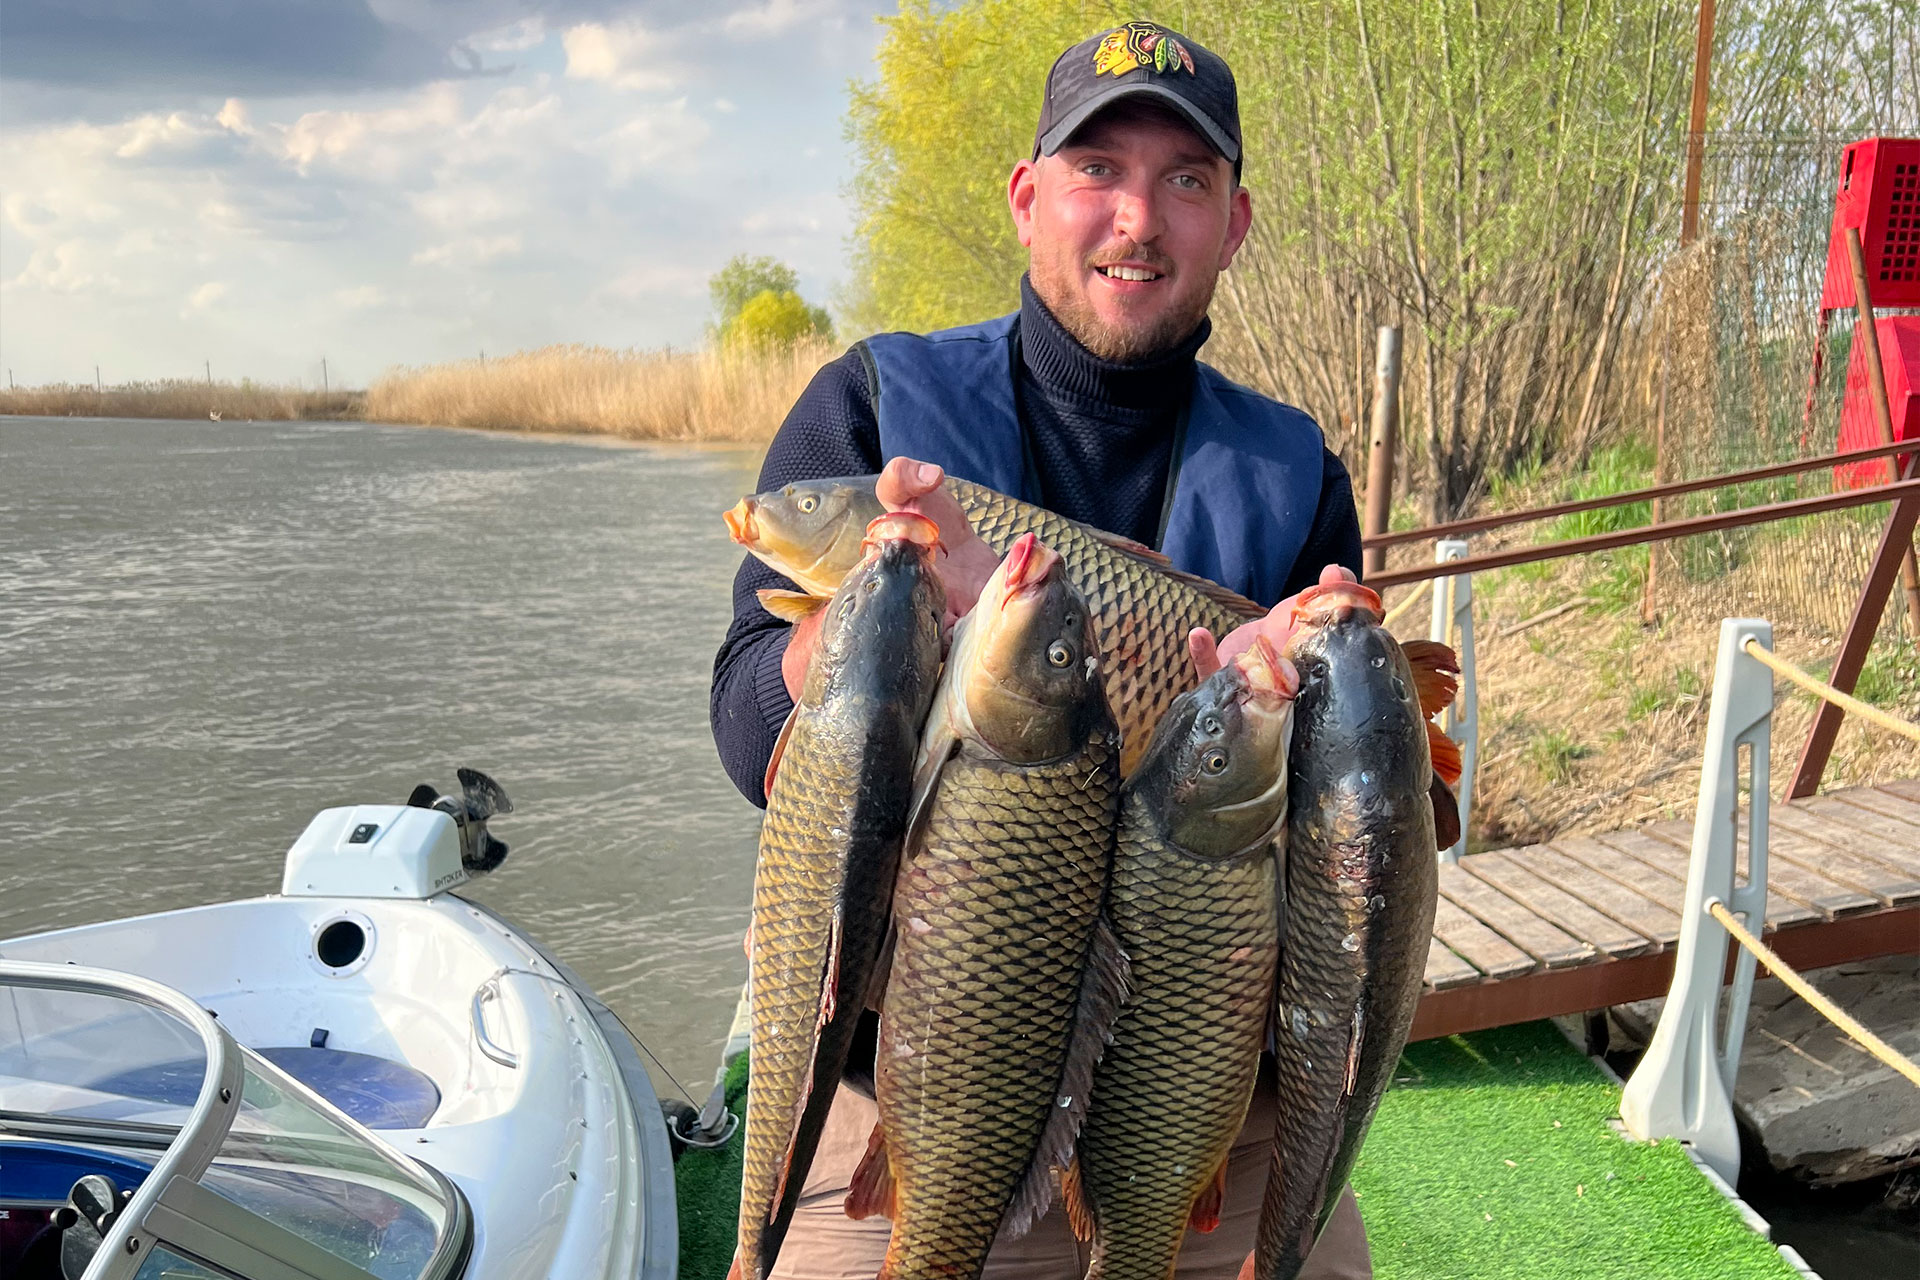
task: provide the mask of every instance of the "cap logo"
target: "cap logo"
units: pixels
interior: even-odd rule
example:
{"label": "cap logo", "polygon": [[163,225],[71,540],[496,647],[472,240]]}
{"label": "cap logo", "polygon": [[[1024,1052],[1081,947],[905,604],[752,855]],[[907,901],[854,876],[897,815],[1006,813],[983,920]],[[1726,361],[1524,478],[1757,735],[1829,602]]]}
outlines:
{"label": "cap logo", "polygon": [[1104,35],[1094,55],[1095,73],[1119,76],[1140,68],[1159,73],[1181,70],[1193,75],[1195,68],[1191,55],[1169,31],[1152,23],[1130,22]]}

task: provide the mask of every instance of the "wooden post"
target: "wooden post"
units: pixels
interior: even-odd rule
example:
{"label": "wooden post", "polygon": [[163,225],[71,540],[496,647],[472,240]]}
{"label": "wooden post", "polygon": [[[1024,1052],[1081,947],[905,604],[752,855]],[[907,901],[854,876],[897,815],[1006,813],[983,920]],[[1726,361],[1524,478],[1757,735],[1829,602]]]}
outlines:
{"label": "wooden post", "polygon": [[[1379,534],[1387,531],[1391,516],[1394,465],[1397,446],[1398,407],[1401,364],[1401,335],[1397,327],[1382,326],[1378,332],[1363,534]],[[1367,576],[1383,571],[1386,563],[1386,548],[1367,548],[1363,555],[1363,567]]]}
{"label": "wooden post", "polygon": [[1693,243],[1698,235],[1700,190],[1715,14],[1715,0],[1702,0],[1699,10],[1691,94],[1690,114],[1683,196],[1683,218],[1680,243],[1683,248]]}

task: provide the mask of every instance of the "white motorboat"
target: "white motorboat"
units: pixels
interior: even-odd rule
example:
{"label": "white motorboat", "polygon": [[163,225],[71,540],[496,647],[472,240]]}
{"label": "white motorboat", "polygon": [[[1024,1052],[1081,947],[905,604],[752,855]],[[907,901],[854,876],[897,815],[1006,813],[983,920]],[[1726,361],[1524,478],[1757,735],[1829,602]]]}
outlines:
{"label": "white motorboat", "polygon": [[490,778],[461,769],[462,795],[443,798],[424,786],[407,803],[323,810],[287,854],[281,894],[0,940],[0,1275],[10,1280],[534,1280],[671,1280],[677,1268],[677,1227],[668,1126],[629,1035],[568,967],[496,913],[451,891],[505,856],[485,819],[511,807]]}

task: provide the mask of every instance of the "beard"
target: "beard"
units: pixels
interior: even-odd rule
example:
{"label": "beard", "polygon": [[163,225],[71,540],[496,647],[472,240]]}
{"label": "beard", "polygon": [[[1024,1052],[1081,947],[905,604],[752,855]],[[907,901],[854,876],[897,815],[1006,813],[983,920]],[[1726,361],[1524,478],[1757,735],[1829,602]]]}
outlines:
{"label": "beard", "polygon": [[1128,259],[1147,262],[1165,278],[1170,289],[1177,289],[1170,262],[1137,246],[1124,244],[1103,249],[1085,263],[1066,258],[1032,259],[1029,272],[1036,293],[1070,334],[1095,357],[1125,363],[1144,363],[1178,348],[1205,319],[1218,278],[1211,274],[1185,297],[1177,291],[1136,315],[1126,314],[1117,322],[1097,314],[1085,290],[1082,272],[1097,264]]}

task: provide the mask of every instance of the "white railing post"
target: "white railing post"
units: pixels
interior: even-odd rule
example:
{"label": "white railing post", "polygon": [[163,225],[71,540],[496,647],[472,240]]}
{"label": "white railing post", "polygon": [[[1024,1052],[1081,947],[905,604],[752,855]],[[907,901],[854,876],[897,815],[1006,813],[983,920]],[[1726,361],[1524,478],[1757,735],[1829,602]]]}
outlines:
{"label": "white railing post", "polygon": [[[1673,1135],[1692,1145],[1697,1155],[1730,1183],[1738,1176],[1740,1152],[1732,1102],[1755,966],[1753,955],[1740,947],[1723,1017],[1721,998],[1730,936],[1704,907],[1717,898],[1758,933],[1765,919],[1772,672],[1744,651],[1749,638],[1771,650],[1771,625],[1758,619],[1724,619],[1722,624],[1673,982],[1649,1047],[1623,1091],[1620,1114],[1628,1130],[1645,1141]],[[1748,786],[1747,877],[1737,882],[1739,804],[1743,776]],[[1743,744],[1752,750],[1744,772],[1738,755]]]}
{"label": "white railing post", "polygon": [[[1461,666],[1458,696],[1442,717],[1441,729],[1461,747],[1462,773],[1455,789],[1461,836],[1453,846],[1438,853],[1442,862],[1457,862],[1465,852],[1477,753],[1478,715],[1472,612],[1472,575],[1467,572],[1434,580],[1430,639],[1453,646]],[[1443,540],[1437,543],[1437,562],[1445,563],[1466,558],[1469,548],[1465,540]]]}

